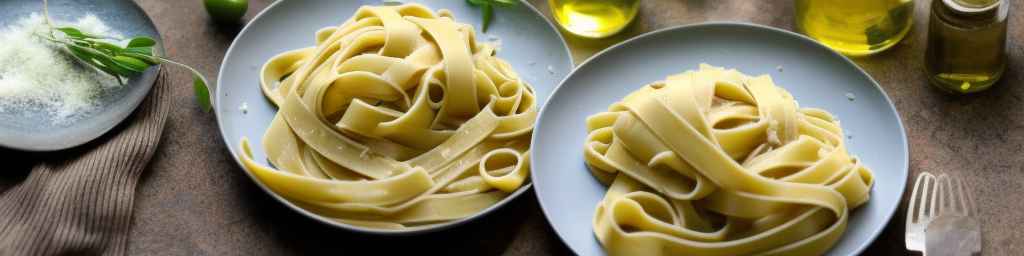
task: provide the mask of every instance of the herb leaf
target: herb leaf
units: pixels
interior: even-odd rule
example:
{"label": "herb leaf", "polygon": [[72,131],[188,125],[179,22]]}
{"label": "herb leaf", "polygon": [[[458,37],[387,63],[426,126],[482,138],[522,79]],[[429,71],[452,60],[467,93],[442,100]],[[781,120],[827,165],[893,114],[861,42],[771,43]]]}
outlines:
{"label": "herb leaf", "polygon": [[212,92],[207,85],[208,83],[205,77],[197,70],[189,66],[161,57],[157,57],[162,62],[176,65],[188,69],[192,73],[193,81],[193,88],[196,99],[202,110],[209,112],[212,108]]}
{"label": "herb leaf", "polygon": [[483,21],[482,22],[482,31],[486,32],[487,28],[488,28],[492,18],[493,14],[493,8],[490,4],[486,4],[482,6],[481,5],[482,17]]}
{"label": "herb leaf", "polygon": [[152,47],[128,47],[130,48],[126,48],[121,51],[123,53],[134,53],[144,55],[152,56],[153,54]]}
{"label": "herb leaf", "polygon": [[150,37],[140,36],[141,37],[137,37],[130,39],[131,40],[127,43],[126,47],[130,48],[137,47],[151,47],[155,45],[156,45],[156,41]]}
{"label": "herb leaf", "polygon": [[491,0],[495,3],[503,7],[509,7],[513,6],[517,4],[517,1],[511,0]]}
{"label": "herb leaf", "polygon": [[481,32],[486,32],[490,24],[493,17],[494,7],[510,7],[515,5],[519,2],[515,0],[466,0],[467,3],[473,6],[481,7],[482,25]]}
{"label": "herb leaf", "polygon": [[161,61],[157,58],[150,55],[152,54],[139,53],[131,51],[133,49],[137,49],[135,48],[128,48],[123,52],[121,53],[125,56],[136,58],[145,62],[151,65],[153,65],[161,63]]}
{"label": "herb leaf", "polygon": [[132,71],[140,73],[144,72],[151,64],[145,62],[137,58],[123,55],[117,55],[112,58],[116,63],[120,64],[120,66],[124,67]]}
{"label": "herb leaf", "polygon": [[110,54],[116,54],[124,50],[123,49],[123,48],[117,45],[105,42],[100,41],[96,41],[94,42],[90,42],[94,48],[98,50],[102,50],[107,52]]}
{"label": "herb leaf", "polygon": [[95,55],[88,51],[83,47],[75,45],[67,45],[66,47],[72,54],[74,56],[81,61],[91,65],[103,72],[115,77],[119,83],[122,83],[122,80],[117,72],[107,67],[101,63],[95,60]]}
{"label": "herb leaf", "polygon": [[59,27],[55,29],[63,33],[69,37],[79,39],[94,38],[98,38],[87,34],[76,28],[72,27]]}
{"label": "herb leaf", "polygon": [[212,102],[207,84],[203,76],[197,72],[193,71],[193,87],[194,93],[199,104],[203,111],[209,112],[212,108]]}

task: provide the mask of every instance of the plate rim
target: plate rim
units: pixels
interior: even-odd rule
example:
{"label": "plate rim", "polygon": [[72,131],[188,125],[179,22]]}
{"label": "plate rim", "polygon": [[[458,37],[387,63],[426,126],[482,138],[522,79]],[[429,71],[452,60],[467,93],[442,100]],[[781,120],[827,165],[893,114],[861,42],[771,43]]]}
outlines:
{"label": "plate rim", "polygon": [[[132,105],[129,109],[123,113],[115,115],[117,122],[112,122],[102,125],[103,128],[96,129],[87,136],[74,136],[66,141],[71,142],[41,144],[25,140],[15,138],[13,143],[9,141],[0,140],[0,148],[4,148],[36,153],[55,152],[75,148],[93,141],[105,135],[130,117],[141,104],[149,95],[157,81],[163,68],[162,64],[153,65],[153,70],[156,74],[153,82],[137,84],[144,86],[142,96],[138,99],[130,100]],[[121,1],[130,3],[125,7],[134,10],[142,14],[145,20],[145,24],[152,28],[155,33],[154,38],[157,43],[154,50],[159,54],[165,54],[166,52],[161,32],[159,28],[147,12],[136,1]],[[109,107],[99,113],[105,112],[113,108]],[[144,73],[138,76],[144,76]],[[92,116],[94,118],[99,114]]]}
{"label": "plate rim", "polygon": [[[674,33],[706,27],[726,27],[759,29],[794,37],[800,40],[811,43],[816,47],[824,49],[832,55],[838,57],[843,60],[845,64],[854,68],[870,81],[873,86],[881,93],[888,106],[896,116],[896,123],[899,128],[901,151],[903,151],[904,159],[901,170],[902,181],[898,189],[900,191],[896,206],[885,215],[883,223],[872,230],[868,242],[861,244],[853,251],[854,255],[860,254],[870,246],[886,228],[902,204],[902,199],[906,193],[906,185],[909,174],[910,149],[901,115],[883,87],[869,74],[849,58],[807,36],[788,30],[754,23],[735,21],[706,21],[696,23],[671,26],[643,33],[612,45],[596,53],[580,63],[565,76],[561,82],[557,85],[543,105],[537,116],[537,122],[534,128],[534,135],[531,139],[531,145],[535,145],[537,138],[536,134],[542,124],[540,122],[547,111],[549,105],[548,101],[552,101],[568,80],[580,70],[591,64],[595,60],[610,52],[618,50],[633,42],[664,33]],[[561,242],[569,248],[573,253],[578,254],[579,250],[564,237],[555,227],[550,217],[553,213],[545,204],[538,186],[534,194],[546,221]],[[537,169],[535,164],[537,151],[532,149],[530,153],[531,169],[531,180],[538,176],[533,174]]]}
{"label": "plate rim", "polygon": [[[315,214],[297,206],[271,190],[258,180],[249,172],[244,170],[244,166],[238,158],[237,154],[226,136],[222,116],[226,110],[222,105],[224,95],[220,93],[226,64],[241,36],[249,30],[254,21],[261,18],[284,1],[274,1],[249,20],[232,41],[223,58],[218,69],[217,82],[215,87],[214,108],[219,133],[223,144],[231,155],[232,159],[245,175],[264,192],[281,204],[295,212],[312,219],[324,225],[351,232],[381,236],[411,236],[429,234],[447,230],[473,222],[498,210],[518,198],[533,187],[532,177],[527,181],[529,182],[493,205],[466,218],[407,230],[392,230],[367,228],[333,221],[326,217]],[[555,34],[561,43],[562,49],[567,57],[567,63],[570,70],[566,77],[576,68],[572,53],[564,37],[557,26],[550,21],[541,11],[525,0],[519,0],[519,4],[542,19]],[[558,82],[551,91],[552,96],[562,82]],[[381,5],[387,4],[381,1]],[[417,2],[410,3],[423,4]]]}

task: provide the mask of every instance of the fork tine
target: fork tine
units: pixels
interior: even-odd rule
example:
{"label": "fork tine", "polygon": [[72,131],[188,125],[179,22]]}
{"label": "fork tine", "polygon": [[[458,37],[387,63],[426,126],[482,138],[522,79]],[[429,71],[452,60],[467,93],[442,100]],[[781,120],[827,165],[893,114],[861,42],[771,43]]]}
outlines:
{"label": "fork tine", "polygon": [[913,222],[920,222],[927,216],[925,210],[927,210],[929,197],[932,193],[932,192],[929,188],[935,179],[935,175],[926,172],[922,173],[920,177],[922,181],[921,183],[921,197],[915,198],[921,201],[919,205],[914,205],[914,207],[918,208],[918,214],[916,214],[916,220]]}
{"label": "fork tine", "polygon": [[964,215],[968,216],[977,215],[977,209],[974,203],[971,191],[966,185],[966,184],[962,179],[958,179],[958,182],[961,189],[961,195],[964,201],[963,206],[965,210]]}
{"label": "fork tine", "polygon": [[962,181],[959,177],[955,176],[951,176],[950,179],[951,195],[951,199],[952,205],[950,206],[954,214],[965,216],[967,215],[967,210],[966,199],[964,195],[964,189]]}
{"label": "fork tine", "polygon": [[933,191],[933,195],[931,199],[930,212],[930,217],[935,217],[940,216],[945,208],[944,203],[946,201],[948,188],[943,184],[948,181],[948,176],[945,174],[941,174],[934,180]]}
{"label": "fork tine", "polygon": [[935,214],[935,201],[937,185],[935,176],[929,176],[925,181],[925,191],[929,192],[923,198],[924,202],[921,203],[921,212],[917,214],[922,218],[917,220],[921,222],[921,219],[926,219],[930,221]]}
{"label": "fork tine", "polygon": [[909,230],[910,225],[915,222],[916,218],[916,211],[918,202],[918,198],[920,187],[924,179],[924,175],[930,174],[926,172],[920,173],[915,180],[910,199],[909,203],[907,207],[906,220],[907,229]]}
{"label": "fork tine", "polygon": [[944,206],[944,210],[949,210],[956,214],[959,214],[958,207],[956,207],[959,202],[957,188],[953,183],[958,178],[954,175],[947,175],[944,180],[945,192],[946,198]]}
{"label": "fork tine", "polygon": [[955,184],[959,178],[955,175],[949,175],[946,181],[946,187],[948,191],[947,193],[948,197],[947,201],[949,205],[947,209],[951,211],[955,214],[963,215],[963,211],[964,207],[960,207],[962,200],[960,200],[960,192],[958,184]]}
{"label": "fork tine", "polygon": [[959,198],[958,185],[954,184],[957,178],[955,175],[949,175],[946,180],[947,196],[948,196],[947,201],[948,204],[947,209],[951,211],[954,214],[958,214],[962,215],[962,207],[959,207],[960,202]]}

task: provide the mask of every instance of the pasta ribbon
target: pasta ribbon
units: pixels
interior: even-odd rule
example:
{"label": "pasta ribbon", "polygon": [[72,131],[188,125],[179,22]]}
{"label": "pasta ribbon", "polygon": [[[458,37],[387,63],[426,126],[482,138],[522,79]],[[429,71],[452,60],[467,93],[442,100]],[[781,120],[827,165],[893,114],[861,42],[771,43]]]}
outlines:
{"label": "pasta ribbon", "polygon": [[665,80],[645,86],[609,106],[607,111],[592,115],[587,120],[588,136],[584,146],[585,161],[594,177],[609,187],[603,200],[598,204],[593,222],[594,234],[610,255],[821,255],[832,247],[846,229],[849,210],[860,206],[868,200],[873,182],[873,173],[846,151],[839,122],[824,110],[800,107],[787,91],[775,85],[768,75],[751,77],[737,71],[701,64],[697,70],[669,76]]}
{"label": "pasta ribbon", "polygon": [[343,24],[321,29],[315,35],[315,46],[287,51],[272,58],[262,67],[260,87],[267,99],[280,109],[261,140],[268,159],[277,169],[261,165],[253,160],[248,139],[242,138],[243,151],[239,156],[246,170],[268,188],[298,206],[341,223],[373,229],[418,229],[471,216],[495,204],[524,185],[529,177],[529,143],[537,110],[534,89],[522,81],[507,62],[496,57],[494,46],[476,41],[473,26],[456,22],[448,10],[433,11],[417,3],[397,6],[363,6]]}

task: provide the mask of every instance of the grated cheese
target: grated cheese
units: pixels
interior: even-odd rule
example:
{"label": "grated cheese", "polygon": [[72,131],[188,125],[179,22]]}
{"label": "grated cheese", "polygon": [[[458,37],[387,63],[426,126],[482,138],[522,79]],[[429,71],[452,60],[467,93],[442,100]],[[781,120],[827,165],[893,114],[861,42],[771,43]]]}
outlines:
{"label": "grated cheese", "polygon": [[495,35],[488,35],[488,40],[492,46],[496,51],[500,51],[502,48],[502,39]]}
{"label": "grated cheese", "polygon": [[[19,113],[24,112],[45,113],[53,124],[67,124],[80,118],[81,114],[93,111],[98,107],[100,98],[107,92],[120,87],[116,80],[110,76],[80,63],[56,45],[41,38],[33,33],[44,34],[48,32],[43,16],[34,13],[0,29],[0,62],[0,112]],[[94,15],[88,14],[71,24],[90,34],[119,36]]]}
{"label": "grated cheese", "polygon": [[247,102],[243,102],[239,108],[239,109],[243,114],[247,114],[248,110],[248,106]]}

